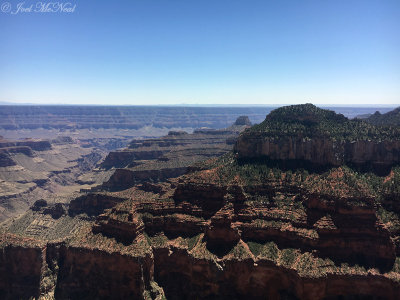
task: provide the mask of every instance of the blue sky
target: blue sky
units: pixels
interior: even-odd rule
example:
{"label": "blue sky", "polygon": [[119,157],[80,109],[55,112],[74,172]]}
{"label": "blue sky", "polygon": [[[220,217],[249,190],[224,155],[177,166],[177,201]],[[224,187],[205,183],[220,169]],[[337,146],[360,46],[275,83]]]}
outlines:
{"label": "blue sky", "polygon": [[[323,105],[400,105],[400,0],[361,1],[321,0],[315,1],[195,0],[161,0],[97,1],[79,0],[73,13],[0,13],[0,101],[15,102],[73,104],[130,104],[135,105],[158,104],[287,104],[310,102]],[[13,11],[20,1],[9,0]],[[24,6],[35,5],[38,1],[26,0]],[[0,5],[7,1],[0,0]]]}

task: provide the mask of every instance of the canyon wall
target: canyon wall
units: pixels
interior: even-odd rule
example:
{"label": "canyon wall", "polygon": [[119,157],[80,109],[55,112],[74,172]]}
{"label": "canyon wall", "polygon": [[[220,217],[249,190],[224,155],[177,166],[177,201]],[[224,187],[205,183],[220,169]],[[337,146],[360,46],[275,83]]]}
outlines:
{"label": "canyon wall", "polygon": [[400,162],[400,141],[366,141],[362,140],[354,141],[334,141],[328,138],[308,138],[300,136],[294,137],[271,138],[265,137],[261,134],[244,134],[236,141],[235,150],[241,158],[257,158],[266,157],[272,160],[279,160],[283,161],[294,160],[300,160],[308,162],[315,165],[324,166],[339,166],[345,164],[351,164],[362,167],[368,165],[378,167],[389,167]]}

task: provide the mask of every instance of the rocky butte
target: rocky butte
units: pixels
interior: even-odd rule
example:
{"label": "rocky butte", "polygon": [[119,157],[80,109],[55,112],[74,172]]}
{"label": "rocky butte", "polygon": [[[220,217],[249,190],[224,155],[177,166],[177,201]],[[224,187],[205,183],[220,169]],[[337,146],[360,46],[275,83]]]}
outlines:
{"label": "rocky butte", "polygon": [[[114,192],[100,191],[83,195],[71,202],[66,216],[55,219],[45,213],[41,203],[31,212],[10,224],[1,236],[0,277],[0,297],[6,298],[107,299],[309,299],[398,299],[400,294],[400,207],[399,128],[395,126],[380,126],[357,120],[349,120],[341,115],[307,104],[279,108],[268,115],[265,121],[242,132],[233,151],[197,164],[182,176],[158,182],[137,184],[127,189]],[[25,227],[29,218],[51,221],[53,230],[36,236],[29,235]]]}

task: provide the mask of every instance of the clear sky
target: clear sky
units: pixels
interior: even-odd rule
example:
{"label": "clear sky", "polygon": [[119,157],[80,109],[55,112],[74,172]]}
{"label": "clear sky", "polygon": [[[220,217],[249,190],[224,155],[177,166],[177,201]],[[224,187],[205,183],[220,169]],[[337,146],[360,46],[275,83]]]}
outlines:
{"label": "clear sky", "polygon": [[[74,13],[49,13],[29,12],[13,14],[19,1],[7,0],[11,5],[11,12],[0,12],[0,101],[33,103],[84,104],[264,104],[268,105],[311,102],[324,105],[367,105],[371,104],[400,105],[400,0],[318,0],[312,1],[290,0],[129,0],[125,1],[81,0],[70,1],[76,5]],[[24,8],[35,4],[39,1],[25,0]],[[6,0],[0,0],[1,8],[7,10],[2,6]]]}

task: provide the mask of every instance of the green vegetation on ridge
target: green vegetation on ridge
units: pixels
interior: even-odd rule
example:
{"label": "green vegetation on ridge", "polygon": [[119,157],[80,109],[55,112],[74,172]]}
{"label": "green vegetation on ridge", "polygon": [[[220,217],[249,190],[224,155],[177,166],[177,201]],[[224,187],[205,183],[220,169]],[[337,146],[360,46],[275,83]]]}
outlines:
{"label": "green vegetation on ridge", "polygon": [[373,114],[366,119],[365,118],[366,121],[375,125],[396,126],[400,126],[400,107],[397,108],[384,114],[382,114],[378,111]]}
{"label": "green vegetation on ridge", "polygon": [[389,127],[377,126],[359,119],[350,120],[341,114],[337,114],[333,111],[319,108],[312,104],[304,104],[302,105],[295,105],[282,107],[274,110],[269,114],[263,122],[248,129],[244,134],[249,134],[260,133],[264,136],[274,138],[279,138],[283,136],[300,136],[304,138],[311,138],[326,137],[340,141],[369,140],[374,140],[378,141],[387,140],[400,140],[400,127]]}

